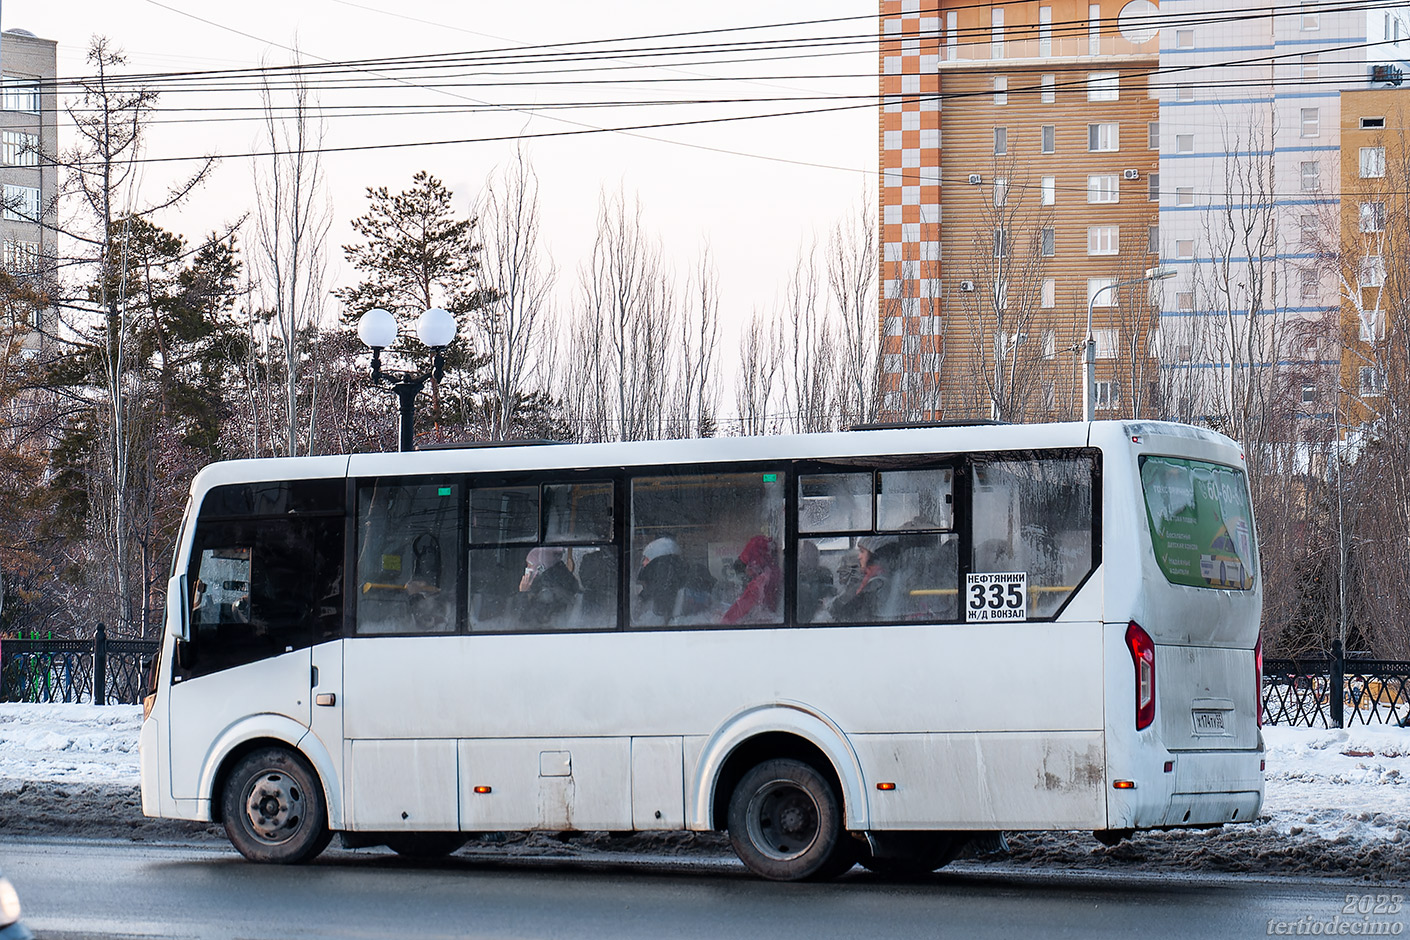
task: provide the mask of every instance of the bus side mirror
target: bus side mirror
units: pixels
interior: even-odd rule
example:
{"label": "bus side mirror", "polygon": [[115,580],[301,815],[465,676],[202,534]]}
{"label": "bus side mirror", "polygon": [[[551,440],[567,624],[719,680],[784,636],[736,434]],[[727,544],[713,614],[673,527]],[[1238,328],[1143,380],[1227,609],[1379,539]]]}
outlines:
{"label": "bus side mirror", "polygon": [[166,633],[180,640],[189,640],[189,588],[187,575],[183,573],[169,579],[167,592]]}

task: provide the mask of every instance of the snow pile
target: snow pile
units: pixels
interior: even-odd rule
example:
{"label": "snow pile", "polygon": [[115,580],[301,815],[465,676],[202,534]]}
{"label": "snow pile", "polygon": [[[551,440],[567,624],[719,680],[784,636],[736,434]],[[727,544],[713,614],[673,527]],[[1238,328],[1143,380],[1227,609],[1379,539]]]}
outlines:
{"label": "snow pile", "polygon": [[142,718],[141,706],[100,706],[76,704],[28,704],[0,703],[0,790],[13,788],[21,781],[45,781],[136,786],[139,778],[138,734]]}
{"label": "snow pile", "polygon": [[[1266,727],[1266,797],[1262,814],[1254,823],[1216,830],[1137,833],[1133,840],[1109,848],[1097,844],[1088,833],[1016,833],[1009,836],[1010,853],[978,856],[971,862],[1092,868],[1323,873],[1372,879],[1410,879],[1410,729],[1388,726],[1356,727],[1344,730]],[[137,798],[140,706],[36,705],[0,703],[0,833],[47,833],[141,839],[220,837],[217,827],[144,819]],[[671,852],[723,850],[717,841],[688,837]],[[588,851],[602,848],[588,836],[574,836]]]}

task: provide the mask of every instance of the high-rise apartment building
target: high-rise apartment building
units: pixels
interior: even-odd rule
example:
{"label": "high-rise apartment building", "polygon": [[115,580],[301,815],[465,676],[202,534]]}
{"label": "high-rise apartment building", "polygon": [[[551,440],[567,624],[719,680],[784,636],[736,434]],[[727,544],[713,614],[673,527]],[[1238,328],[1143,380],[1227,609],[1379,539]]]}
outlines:
{"label": "high-rise apartment building", "polygon": [[[0,35],[0,72],[4,73],[0,93],[0,266],[16,276],[41,280],[51,275],[56,252],[55,219],[57,172],[52,156],[57,152],[56,41],[37,38],[23,29],[10,29]],[[43,327],[47,312],[36,307],[27,313],[33,327]],[[37,346],[41,334],[36,331],[25,342]]]}
{"label": "high-rise apartment building", "polygon": [[[891,417],[1040,419],[1079,416],[1084,385],[1079,354],[1090,312],[1097,356],[1097,417],[1162,414],[1221,423],[1254,378],[1280,395],[1297,395],[1335,371],[1337,360],[1325,339],[1341,305],[1316,240],[1338,227],[1339,93],[1395,80],[1410,48],[1410,11],[1313,2],[1235,9],[1207,0],[1186,0],[1159,10],[1151,0],[969,4],[939,0],[881,0],[881,321],[886,409]],[[1157,289],[1139,281],[1157,264],[1175,273]]]}
{"label": "high-rise apartment building", "polygon": [[1080,411],[1084,386],[1078,349],[1086,336],[1089,303],[1096,346],[1098,414],[1116,415],[1146,394],[1156,372],[1147,346],[1154,326],[1148,287],[1116,287],[1154,265],[1159,128],[1150,78],[1158,63],[1156,8],[1151,2],[973,4],[935,0],[882,0],[882,158],[881,163],[883,369],[888,414],[908,418],[994,417],[1009,420],[1042,420]]}

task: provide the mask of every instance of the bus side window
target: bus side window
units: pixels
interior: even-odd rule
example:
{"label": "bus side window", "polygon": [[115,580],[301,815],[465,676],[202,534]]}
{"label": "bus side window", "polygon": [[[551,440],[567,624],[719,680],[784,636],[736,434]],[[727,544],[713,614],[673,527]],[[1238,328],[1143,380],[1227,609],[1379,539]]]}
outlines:
{"label": "bus side window", "polygon": [[411,633],[448,633],[457,630],[459,515],[459,484],[437,482],[415,483],[379,481],[361,486],[358,492],[357,529],[356,632],[362,634]]}
{"label": "bus side window", "polygon": [[336,634],[341,625],[342,563],[342,518],[327,517],[310,519],[291,518],[202,523],[198,530],[188,579],[192,587],[192,639],[182,658],[189,676],[203,675],[299,649]]}
{"label": "bus side window", "polygon": [[785,476],[780,470],[725,474],[684,474],[632,479],[632,581],[631,624],[636,627],[716,624],[735,625],[782,623],[783,576],[781,562]]}
{"label": "bus side window", "polygon": [[1027,612],[1030,617],[1051,617],[1093,567],[1093,462],[1088,456],[975,461],[972,506],[973,546],[971,571],[977,573],[1027,573]]}
{"label": "bus side window", "polygon": [[470,494],[469,601],[470,629],[477,632],[523,632],[615,629],[617,625],[618,551],[614,539],[614,486],[610,480],[593,482],[473,487]]}

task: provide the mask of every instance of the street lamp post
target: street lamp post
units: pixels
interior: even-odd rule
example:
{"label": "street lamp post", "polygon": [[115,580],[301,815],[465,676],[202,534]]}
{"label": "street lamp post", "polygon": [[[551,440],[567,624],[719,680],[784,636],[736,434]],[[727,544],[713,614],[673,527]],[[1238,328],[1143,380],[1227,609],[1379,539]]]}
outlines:
{"label": "street lamp post", "polygon": [[1175,276],[1176,272],[1172,267],[1158,266],[1145,270],[1143,277],[1114,282],[1104,286],[1095,291],[1089,301],[1087,313],[1085,340],[1083,344],[1085,361],[1083,421],[1089,422],[1094,420],[1096,387],[1095,350],[1096,345],[1092,329],[1093,309],[1097,300],[1103,293],[1124,287],[1162,280]]}
{"label": "street lamp post", "polygon": [[395,318],[388,311],[378,308],[367,311],[359,320],[358,336],[372,350],[371,375],[374,382],[387,382],[399,400],[399,451],[406,452],[414,450],[413,432],[415,399],[428,379],[438,383],[444,372],[443,349],[454,340],[457,328],[454,318],[444,309],[433,307],[423,312],[417,323],[417,334],[422,343],[433,350],[433,363],[430,371],[421,373],[384,371],[381,366],[381,351],[395,343],[398,332]]}

